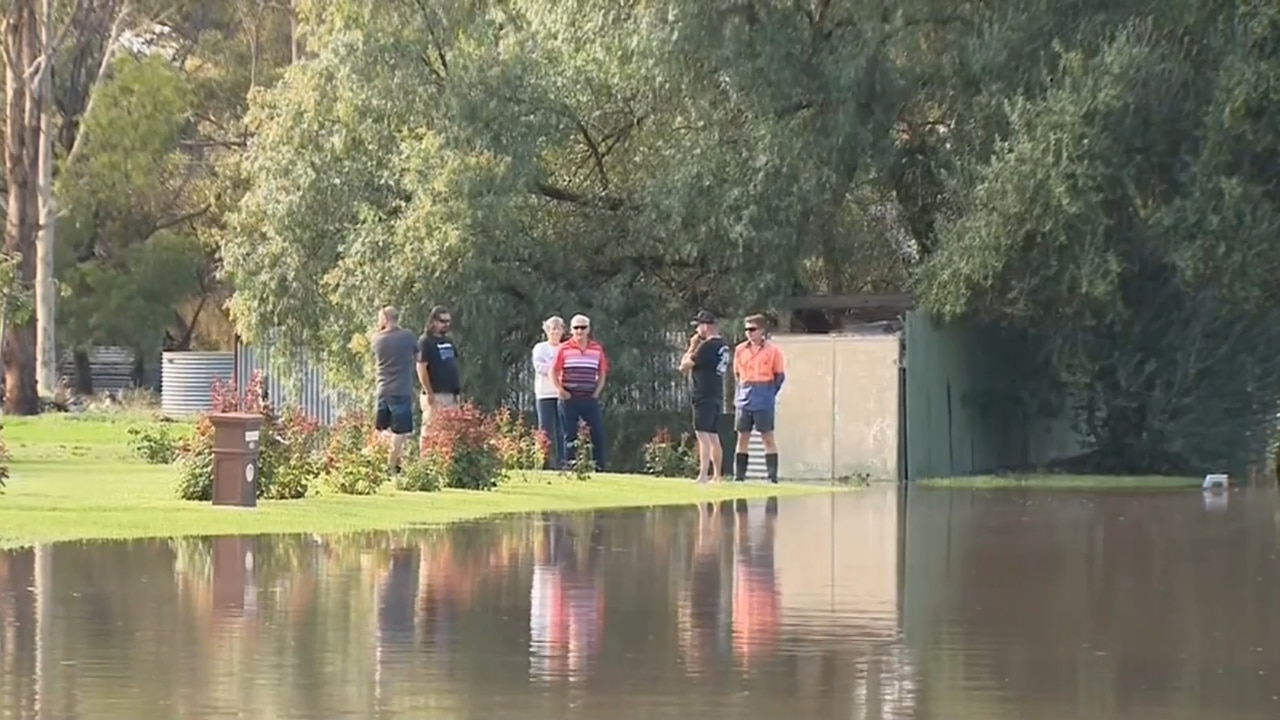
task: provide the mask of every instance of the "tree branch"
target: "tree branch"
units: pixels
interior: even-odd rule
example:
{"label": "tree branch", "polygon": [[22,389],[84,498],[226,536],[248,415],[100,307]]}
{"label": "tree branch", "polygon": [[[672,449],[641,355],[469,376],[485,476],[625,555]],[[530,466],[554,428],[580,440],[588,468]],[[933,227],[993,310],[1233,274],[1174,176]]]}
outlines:
{"label": "tree branch", "polygon": [[552,200],[612,212],[619,212],[635,209],[629,202],[621,198],[608,196],[601,194],[593,198],[547,182],[538,182],[533,185],[532,192]]}
{"label": "tree branch", "polygon": [[610,185],[608,176],[604,166],[603,157],[599,146],[592,136],[588,129],[581,120],[577,120],[576,125],[581,136],[586,144],[589,151],[593,159],[596,170],[600,176],[603,190],[607,192]]}
{"label": "tree branch", "polygon": [[[125,23],[131,14],[130,0],[124,0],[110,27],[109,34],[104,46],[102,58],[89,91],[84,111],[81,115],[81,122],[88,117],[94,106],[98,91],[104,82],[112,60],[118,47]],[[71,167],[83,149],[83,133],[78,133],[65,160],[65,167]]]}

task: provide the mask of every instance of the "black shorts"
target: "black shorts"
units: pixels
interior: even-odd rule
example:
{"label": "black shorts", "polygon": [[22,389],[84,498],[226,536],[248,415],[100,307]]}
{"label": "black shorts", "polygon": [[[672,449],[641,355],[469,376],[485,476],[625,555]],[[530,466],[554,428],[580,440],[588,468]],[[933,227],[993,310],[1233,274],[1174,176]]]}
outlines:
{"label": "black shorts", "polygon": [[755,411],[738,408],[735,417],[735,431],[742,433],[747,433],[753,430],[762,434],[774,432],[775,423],[775,413],[773,409]]}
{"label": "black shorts", "polygon": [[721,413],[720,403],[714,402],[700,402],[693,405],[693,425],[696,432],[713,433],[718,433]]}
{"label": "black shorts", "polygon": [[379,431],[390,430],[393,434],[401,435],[411,434],[413,430],[413,410],[412,399],[408,396],[392,396],[377,398],[375,422],[375,429]]}

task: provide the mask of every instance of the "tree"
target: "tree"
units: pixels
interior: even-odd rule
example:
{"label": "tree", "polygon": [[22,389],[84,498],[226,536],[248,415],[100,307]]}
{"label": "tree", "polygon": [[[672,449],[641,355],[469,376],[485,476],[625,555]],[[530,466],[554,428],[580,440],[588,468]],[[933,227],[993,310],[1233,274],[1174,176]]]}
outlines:
{"label": "tree", "polygon": [[[1098,469],[1188,471],[1209,465],[1234,468],[1257,455],[1278,404],[1276,259],[1277,143],[1268,88],[1277,80],[1276,9],[1264,3],[1171,1],[1156,15],[1137,2],[946,3],[916,0],[891,6],[860,0],[772,3],[591,0],[363,4],[341,0],[301,5],[297,25],[311,56],[252,97],[246,122],[253,139],[235,165],[244,193],[219,240],[237,323],[249,339],[280,338],[285,350],[311,350],[356,383],[368,352],[360,343],[374,308],[391,301],[406,306],[412,319],[440,300],[454,309],[473,364],[468,373],[488,401],[502,400],[542,316],[587,311],[619,357],[620,387],[668,381],[669,321],[705,304],[730,314],[776,305],[795,293],[914,287],[930,312],[1000,325],[1037,350],[1045,368],[1035,402],[1052,393],[1074,410]],[[621,392],[627,404],[646,394]]]}
{"label": "tree", "polygon": [[[34,0],[10,0],[5,18],[6,93],[5,176],[7,191],[5,251],[17,259],[18,280],[24,289],[31,287],[35,279],[35,240],[38,206],[37,187],[40,99],[27,80],[27,69],[35,67],[39,54],[39,17]],[[4,341],[5,381],[5,412],[15,414],[34,414],[40,409],[36,386],[34,318],[14,318],[7,325]]]}
{"label": "tree", "polygon": [[[244,144],[241,120],[249,88],[256,82],[272,82],[291,53],[285,9],[261,3],[174,2],[134,8],[114,52],[104,43],[106,15],[80,21],[83,30],[63,55],[60,66],[67,68],[59,95],[63,115],[57,196],[62,207],[63,235],[58,254],[58,276],[64,299],[58,311],[60,337],[87,366],[87,346],[101,343],[131,346],[145,359],[162,349],[190,349],[204,320],[219,312],[224,291],[216,281],[216,237],[225,209],[240,193],[222,167]],[[80,391],[93,391],[86,373],[80,373]]]}
{"label": "tree", "polygon": [[1273,426],[1280,381],[1280,299],[1273,278],[1280,265],[1276,172],[1280,136],[1264,117],[1278,109],[1266,89],[1280,76],[1275,41],[1280,35],[1280,13],[1260,4],[1127,23],[1088,48],[1062,49],[1041,94],[1024,94],[1008,104],[1009,133],[988,158],[969,158],[956,190],[957,212],[940,234],[939,248],[918,279],[925,298],[934,307],[951,316],[974,315],[1030,333],[1049,358],[1093,449],[1086,466],[1105,471],[1184,473],[1216,468],[1243,469],[1243,463],[1260,457]]}
{"label": "tree", "polygon": [[[768,5],[745,12],[739,4],[585,2],[453,4],[384,3],[372,8],[338,2],[301,17],[314,60],[291,69],[280,84],[257,97],[249,117],[255,138],[242,166],[249,190],[223,243],[223,257],[237,290],[232,306],[249,338],[277,332],[296,348],[312,346],[354,379],[364,359],[349,349],[351,338],[365,331],[371,309],[389,300],[409,305],[413,317],[438,299],[453,306],[472,351],[474,384],[500,398],[541,317],[552,311],[592,313],[623,358],[648,359],[666,350],[671,320],[704,303],[732,313],[776,303],[807,283],[835,292],[859,290],[874,278],[905,279],[901,249],[881,240],[890,235],[871,211],[890,200],[878,171],[895,153],[890,131],[911,75],[891,57],[905,16],[869,14],[864,6],[827,3],[810,10]],[[877,266],[846,262],[874,252]],[[670,383],[670,367],[656,369]]]}

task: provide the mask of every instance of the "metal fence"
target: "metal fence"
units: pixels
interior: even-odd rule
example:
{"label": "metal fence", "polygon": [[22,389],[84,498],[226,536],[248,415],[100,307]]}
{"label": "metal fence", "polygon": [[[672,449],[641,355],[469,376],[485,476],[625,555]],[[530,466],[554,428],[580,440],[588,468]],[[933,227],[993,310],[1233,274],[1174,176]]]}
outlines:
{"label": "metal fence", "polygon": [[[679,333],[672,333],[662,341],[647,349],[629,350],[610,356],[611,370],[606,400],[610,405],[635,411],[683,411],[689,407],[688,379],[676,370],[687,336]],[[261,371],[269,399],[278,406],[294,406],[319,422],[331,424],[345,411],[358,406],[360,401],[349,393],[338,390],[327,380],[324,368],[304,360],[284,368],[274,363],[270,345],[254,346],[238,342],[235,351],[235,382],[241,389],[247,385],[254,371]],[[535,405],[531,346],[528,354],[521,356],[522,360],[508,368],[505,405],[531,411]]]}
{"label": "metal fence", "polygon": [[287,368],[280,367],[280,363],[274,363],[270,346],[255,347],[238,341],[235,350],[235,382],[240,389],[246,387],[255,371],[261,372],[267,397],[277,407],[289,406],[297,408],[310,418],[327,425],[333,424],[343,412],[357,406],[357,400],[348,393],[336,389],[328,382],[324,369],[305,360],[298,362],[290,362]]}
{"label": "metal fence", "polygon": [[[670,333],[663,342],[645,350],[631,350],[615,355],[607,344],[605,348],[610,360],[610,376],[604,398],[608,404],[633,411],[684,411],[690,404],[688,379],[676,370],[688,337],[679,333]],[[529,353],[517,364],[509,368],[507,404],[512,407],[530,409],[534,407],[534,371],[532,365],[532,346]]]}

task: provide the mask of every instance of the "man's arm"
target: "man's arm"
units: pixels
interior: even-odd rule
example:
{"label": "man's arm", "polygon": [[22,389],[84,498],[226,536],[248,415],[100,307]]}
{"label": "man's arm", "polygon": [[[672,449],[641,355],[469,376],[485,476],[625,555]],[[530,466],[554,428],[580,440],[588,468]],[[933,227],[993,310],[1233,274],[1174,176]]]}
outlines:
{"label": "man's arm", "polygon": [[782,352],[775,348],[773,365],[774,383],[775,392],[779,391],[785,382],[785,360]]}
{"label": "man's arm", "polygon": [[416,365],[417,375],[421,385],[423,394],[427,396],[429,405],[434,402],[434,397],[431,391],[429,368],[429,343],[424,339],[419,342],[417,351],[418,361]]}
{"label": "man's arm", "polygon": [[679,367],[680,372],[688,372],[697,366],[696,357],[703,346],[699,336],[695,334],[690,340],[690,344],[680,362]]}
{"label": "man's arm", "polygon": [[595,389],[593,393],[593,398],[599,398],[605,386],[609,369],[609,364],[607,356],[601,348],[600,364],[599,369],[598,378]]}

